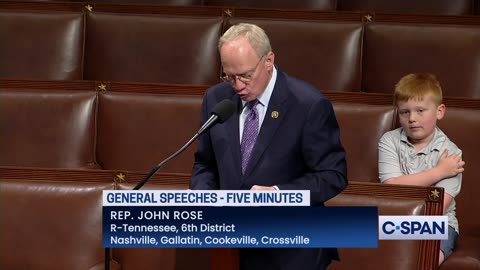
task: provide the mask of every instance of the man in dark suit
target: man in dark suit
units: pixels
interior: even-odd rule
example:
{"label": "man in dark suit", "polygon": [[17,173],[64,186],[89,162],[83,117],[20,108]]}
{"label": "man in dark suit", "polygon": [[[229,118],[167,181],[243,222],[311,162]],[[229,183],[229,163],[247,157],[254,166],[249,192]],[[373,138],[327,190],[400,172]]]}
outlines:
{"label": "man in dark suit", "polygon": [[[208,89],[203,101],[201,121],[206,122],[214,105],[225,99],[231,99],[237,107],[232,117],[222,124],[217,125],[200,137],[199,145],[195,157],[191,183],[191,189],[203,190],[212,189],[244,190],[251,189],[311,190],[311,205],[319,205],[341,192],[347,186],[345,153],[339,138],[339,129],[331,103],[316,89],[307,83],[287,75],[274,65],[274,57],[268,37],[262,29],[253,24],[238,24],[230,28],[219,40],[219,50],[224,73],[223,82]],[[283,248],[279,249],[240,249],[240,268],[247,270],[289,269],[302,270],[317,270],[326,269],[332,259],[338,259],[337,249],[308,249]]]}

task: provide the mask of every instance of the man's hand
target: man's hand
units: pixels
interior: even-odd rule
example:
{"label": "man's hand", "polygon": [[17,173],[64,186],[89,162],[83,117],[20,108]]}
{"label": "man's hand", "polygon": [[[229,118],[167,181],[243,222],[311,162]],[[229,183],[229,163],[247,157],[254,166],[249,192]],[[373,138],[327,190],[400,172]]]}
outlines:
{"label": "man's hand", "polygon": [[445,149],[440,158],[435,168],[438,170],[442,177],[441,179],[452,177],[457,175],[458,174],[463,172],[465,163],[461,158],[460,156],[456,154],[448,155],[448,151],[449,150]]}
{"label": "man's hand", "polygon": [[251,190],[277,190],[272,186],[265,186],[256,185],[252,186]]}

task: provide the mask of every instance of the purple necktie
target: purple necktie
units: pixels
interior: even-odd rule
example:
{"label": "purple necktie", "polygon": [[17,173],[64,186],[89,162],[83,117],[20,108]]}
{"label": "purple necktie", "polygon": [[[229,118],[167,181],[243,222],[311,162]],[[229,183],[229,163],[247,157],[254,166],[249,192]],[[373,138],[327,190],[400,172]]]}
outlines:
{"label": "purple necktie", "polygon": [[257,138],[259,125],[259,121],[258,112],[256,106],[258,104],[258,100],[253,100],[255,101],[251,101],[246,105],[249,112],[245,119],[243,132],[241,144],[241,156],[242,170],[242,174],[244,174],[254,146]]}

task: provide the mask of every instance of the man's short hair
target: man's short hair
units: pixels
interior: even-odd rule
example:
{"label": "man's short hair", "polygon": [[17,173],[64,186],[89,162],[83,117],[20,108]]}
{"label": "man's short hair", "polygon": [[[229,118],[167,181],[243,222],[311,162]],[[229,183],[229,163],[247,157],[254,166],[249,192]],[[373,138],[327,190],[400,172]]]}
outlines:
{"label": "man's short hair", "polygon": [[272,51],[269,39],[264,30],[256,25],[252,24],[244,23],[240,23],[230,27],[222,36],[219,40],[218,45],[219,51],[225,43],[235,40],[242,36],[246,37],[250,44],[253,48],[259,58],[265,56],[268,52]]}

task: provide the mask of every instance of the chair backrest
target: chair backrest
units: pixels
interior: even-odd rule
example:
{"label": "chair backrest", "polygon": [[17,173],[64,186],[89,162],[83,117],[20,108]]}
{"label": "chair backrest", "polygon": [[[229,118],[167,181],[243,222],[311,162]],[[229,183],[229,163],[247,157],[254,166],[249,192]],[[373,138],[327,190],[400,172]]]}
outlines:
{"label": "chair backrest", "polygon": [[[389,269],[408,270],[406,269],[416,270],[420,259],[418,251],[420,248],[420,241],[410,240],[406,241],[378,241],[378,248],[371,249],[359,248],[340,248],[339,252],[341,259],[341,263],[333,263],[331,269],[341,270],[342,269],[369,269],[376,270]],[[425,210],[425,203],[421,200],[412,200],[385,198],[368,197],[359,195],[348,195],[340,194],[330,202],[334,205],[338,204],[344,206],[378,206],[379,215],[422,215]]]}
{"label": "chair backrest", "polygon": [[[438,215],[442,212],[443,196],[443,190],[439,190],[440,196],[434,198],[429,194],[436,188],[428,187],[416,187],[408,186],[388,185],[377,183],[367,183],[350,181],[348,187],[340,194],[325,203],[328,206],[374,206],[378,207],[378,214],[383,216],[388,215]],[[367,249],[363,248],[339,248],[341,262],[333,262],[329,269],[339,270],[356,269],[370,269],[375,270],[392,269],[404,270],[433,269],[438,263],[439,241],[435,240],[424,241],[414,240],[391,241],[389,240],[379,240],[378,244],[378,248]]]}
{"label": "chair backrest", "polygon": [[473,9],[472,0],[424,0],[420,1],[414,0],[390,0],[386,1],[380,0],[337,0],[337,10],[360,11],[395,13],[420,14],[451,15],[467,15],[473,13]]}
{"label": "chair backrest", "polygon": [[[97,125],[98,129],[97,152],[98,163],[105,169],[139,171],[150,171],[157,164],[178,150],[197,132],[200,125],[200,112],[202,100],[202,96],[189,96],[112,92],[104,92],[99,95],[99,112]],[[182,154],[162,168],[162,172],[191,173],[193,162],[193,154],[196,147],[196,142]]]}
{"label": "chair backrest", "polygon": [[36,11],[0,10],[0,57],[1,61],[0,68],[0,77],[7,78],[21,78],[51,80],[78,80],[83,78],[83,57],[84,35],[84,16],[82,12]]}
{"label": "chair backrest", "polygon": [[104,250],[102,246],[102,190],[114,188],[114,183],[59,181],[40,180],[36,181],[22,180],[1,180],[0,210],[1,214],[0,225],[2,232],[1,241],[3,252],[0,252],[0,268],[5,269],[41,269],[60,270],[69,269],[74,270],[97,269],[104,264]]}
{"label": "chair backrest", "polygon": [[378,141],[384,133],[392,129],[394,122],[394,111],[393,106],[387,105],[371,105],[356,103],[355,104],[349,103],[333,102],[336,117],[340,128],[341,142],[345,149],[348,169],[347,171],[349,180],[367,182],[378,182]]}
{"label": "chair backrest", "polygon": [[220,72],[220,62],[216,45],[222,29],[222,17],[158,15],[91,12],[87,16],[85,60],[85,79],[93,80],[176,83],[189,84],[206,84],[210,85],[219,82]]}
{"label": "chair backrest", "polygon": [[96,91],[54,90],[41,90],[1,89],[0,94],[0,120],[2,127],[0,131],[0,148],[2,152],[0,159],[0,166],[52,167],[60,168],[87,168],[95,166],[96,103],[97,105]]}
{"label": "chair backrest", "polygon": [[480,98],[480,30],[479,26],[400,23],[370,23],[365,26],[365,35],[362,89],[366,92],[377,92],[392,93],[395,85],[401,77],[409,73],[428,72],[436,75],[442,86],[444,96],[452,96],[476,98]]}
{"label": "chair backrest", "polygon": [[480,220],[477,213],[474,209],[480,209],[480,202],[477,191],[480,190],[480,174],[476,167],[480,162],[480,144],[477,142],[480,135],[480,110],[465,109],[448,107],[444,119],[438,122],[439,126],[449,138],[453,142],[462,150],[462,158],[466,163],[464,172],[462,176],[462,187],[459,195],[455,198],[456,202],[456,211],[459,222],[460,232],[461,235],[478,235],[478,231],[480,227]]}
{"label": "chair backrest", "polygon": [[266,0],[262,1],[252,0],[204,0],[204,5],[213,6],[241,7],[256,8],[262,8],[275,9],[279,8],[286,9],[293,9],[326,10],[336,10],[336,0],[298,0],[294,1],[288,0]]}
{"label": "chair backrest", "polygon": [[[161,264],[161,269],[170,270],[187,270],[191,269],[202,270],[207,270],[212,269],[212,249],[176,248],[142,248],[140,249],[122,248],[113,249],[113,259],[121,264],[123,270],[139,270],[143,269],[147,270],[157,268]],[[170,190],[185,189],[189,186],[184,185],[168,184],[151,184],[147,183],[142,189],[147,190]],[[135,184],[131,182],[129,183],[121,183],[117,184],[117,189],[122,190],[132,190]],[[160,178],[163,175],[159,174]]]}

